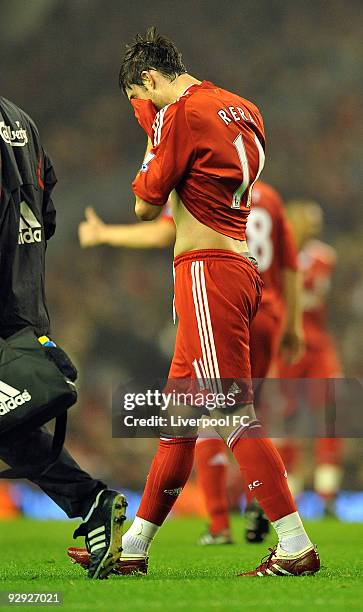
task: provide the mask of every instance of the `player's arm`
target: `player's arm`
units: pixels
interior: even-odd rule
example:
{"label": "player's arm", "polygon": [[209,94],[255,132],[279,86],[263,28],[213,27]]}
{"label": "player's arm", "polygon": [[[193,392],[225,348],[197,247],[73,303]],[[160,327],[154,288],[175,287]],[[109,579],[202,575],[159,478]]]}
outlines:
{"label": "player's arm", "polygon": [[[152,205],[145,201],[140,197],[136,195],[135,202],[135,213],[138,218],[143,221],[151,221],[156,219],[160,215],[162,208],[156,205]],[[147,162],[148,156],[152,148],[152,144],[150,136],[148,136],[147,145],[144,159],[144,163]]]}
{"label": "player's arm", "polygon": [[114,225],[104,223],[92,208],[85,209],[85,220],[79,224],[79,237],[80,245],[84,248],[100,245],[107,245],[115,247],[121,247],[141,249],[146,248],[164,248],[172,245],[175,240],[175,227],[173,221],[163,217],[151,223],[146,228],[143,223]]}
{"label": "player's arm", "polygon": [[162,208],[158,205],[153,205],[147,202],[140,197],[136,195],[135,206],[135,213],[138,218],[143,221],[151,221],[156,219],[160,215]]}
{"label": "player's arm", "polygon": [[296,361],[300,356],[303,349],[304,341],[302,322],[302,316],[301,299],[302,289],[301,276],[298,270],[286,267],[282,271],[283,292],[286,311],[284,330],[281,341],[281,352],[282,356],[286,361],[291,363]]}
{"label": "player's arm", "polygon": [[38,181],[39,185],[43,191],[43,199],[42,212],[45,237],[47,241],[54,235],[56,227],[56,211],[52,199],[52,191],[57,182],[57,180],[53,166],[51,161],[47,154],[43,151],[43,162],[42,167],[39,167],[38,172]]}
{"label": "player's arm", "polygon": [[285,321],[280,348],[282,356],[286,361],[292,363],[298,360],[303,350],[304,342],[302,319],[302,284],[301,275],[298,270],[297,259],[297,249],[292,230],[288,222],[283,208],[281,208],[279,235],[281,242],[281,247],[282,259],[281,263],[282,285],[285,307]]}
{"label": "player's arm", "polygon": [[181,181],[187,171],[194,152],[194,146],[186,119],[184,105],[170,105],[160,118],[157,141],[147,153],[141,168],[132,185],[136,200],[135,207],[135,212],[139,219],[149,221],[158,217],[171,192]]}

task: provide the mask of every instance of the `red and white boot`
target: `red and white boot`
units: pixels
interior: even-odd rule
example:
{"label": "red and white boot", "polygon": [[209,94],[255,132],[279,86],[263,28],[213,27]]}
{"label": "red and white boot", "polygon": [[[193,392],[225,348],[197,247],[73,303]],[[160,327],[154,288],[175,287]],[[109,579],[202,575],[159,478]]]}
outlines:
{"label": "red and white boot", "polygon": [[250,571],[239,574],[239,576],[257,577],[272,576],[291,576],[312,575],[319,571],[320,567],[320,560],[319,555],[315,546],[309,546],[295,554],[288,553],[283,550],[278,545],[273,548],[269,548],[270,554],[262,560],[261,564],[255,569]]}
{"label": "red and white boot", "polygon": [[[148,568],[148,557],[142,557],[138,555],[129,555],[126,557],[120,557],[111,573],[119,575],[133,575],[137,574],[146,576]],[[71,547],[66,550],[73,563],[81,565],[82,569],[88,570],[90,562],[90,553],[84,548]]]}

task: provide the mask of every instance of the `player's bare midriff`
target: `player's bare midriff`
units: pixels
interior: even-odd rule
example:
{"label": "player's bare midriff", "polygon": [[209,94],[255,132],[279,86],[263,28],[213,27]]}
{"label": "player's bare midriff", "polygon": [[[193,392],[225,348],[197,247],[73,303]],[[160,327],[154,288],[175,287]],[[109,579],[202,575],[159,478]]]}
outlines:
{"label": "player's bare midriff", "polygon": [[209,249],[221,249],[230,251],[240,254],[245,253],[248,249],[246,241],[240,241],[224,235],[201,223],[188,211],[174,190],[171,195],[171,201],[173,216],[176,227],[176,238],[174,250],[174,255],[176,256],[189,251]]}

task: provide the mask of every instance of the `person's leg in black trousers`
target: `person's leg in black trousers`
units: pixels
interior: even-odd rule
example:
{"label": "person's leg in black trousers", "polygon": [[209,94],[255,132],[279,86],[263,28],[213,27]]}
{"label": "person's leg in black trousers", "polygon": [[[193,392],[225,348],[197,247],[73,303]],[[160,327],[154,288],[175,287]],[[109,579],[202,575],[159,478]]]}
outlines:
{"label": "person's leg in black trousers", "polygon": [[[31,481],[39,486],[58,506],[62,508],[69,518],[81,517],[85,518],[91,507],[99,491],[108,488],[105,484],[93,478],[79,467],[67,450],[63,449],[57,461],[47,470],[38,476],[30,477]],[[44,427],[31,432],[26,436],[8,446],[0,444],[0,458],[13,468],[20,469],[29,469],[35,464],[46,462],[51,451],[53,437]]]}

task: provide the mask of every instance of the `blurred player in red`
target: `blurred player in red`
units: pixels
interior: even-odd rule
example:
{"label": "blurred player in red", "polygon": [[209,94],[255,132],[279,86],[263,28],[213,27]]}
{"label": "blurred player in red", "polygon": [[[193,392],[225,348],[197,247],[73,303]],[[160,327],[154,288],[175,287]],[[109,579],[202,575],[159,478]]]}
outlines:
{"label": "blurred player in red", "polygon": [[[136,196],[135,212],[140,219],[150,221],[156,218],[172,191],[173,215],[176,226],[175,260],[175,301],[178,318],[178,331],[167,391],[192,394],[191,404],[168,406],[168,423],[163,429],[158,450],[151,466],[140,506],[134,521],[124,538],[121,564],[133,562],[141,571],[146,571],[149,548],[158,530],[171,510],[192,469],[198,426],[189,419],[201,414],[193,404],[198,392],[213,396],[214,416],[233,415],[233,419],[218,427],[218,431],[232,451],[249,486],[276,530],[279,542],[264,562],[243,576],[295,575],[317,572],[320,566],[319,557],[304,528],[288,487],[285,468],[273,444],[265,435],[253,409],[249,352],[249,328],[260,302],[262,282],[245,240],[245,229],[250,207],[251,189],[264,165],[264,128],[259,110],[250,102],[207,81],[200,81],[187,73],[180,54],[172,42],[150,29],[144,38],[140,34],[127,49],[120,71],[120,86],[131,100],[151,101],[159,110],[153,124],[153,140],[132,187]],[[184,417],[183,426],[175,426],[170,416]],[[233,395],[233,401],[226,410],[228,393]],[[218,404],[217,397],[223,397],[223,406]]]}
{"label": "blurred player in red", "polygon": [[[327,328],[326,311],[326,303],[336,262],[336,253],[332,247],[317,239],[322,230],[323,216],[321,207],[315,201],[291,201],[287,210],[299,250],[299,266],[303,279],[303,326],[305,342],[305,350],[300,359],[294,364],[288,364],[283,358],[279,359],[278,368],[280,378],[313,379],[322,379],[322,385],[306,384],[307,403],[313,411],[322,409],[325,403],[325,392],[324,379],[342,377],[342,369],[337,353],[334,341]],[[333,512],[335,498],[340,486],[342,474],[341,465],[341,440],[336,438],[317,438],[315,442],[315,454],[314,489],[325,499],[327,515]],[[279,448],[286,460],[288,472],[294,474],[299,457],[299,447],[291,442]],[[296,399],[292,398],[288,410],[291,414],[294,410]]]}

